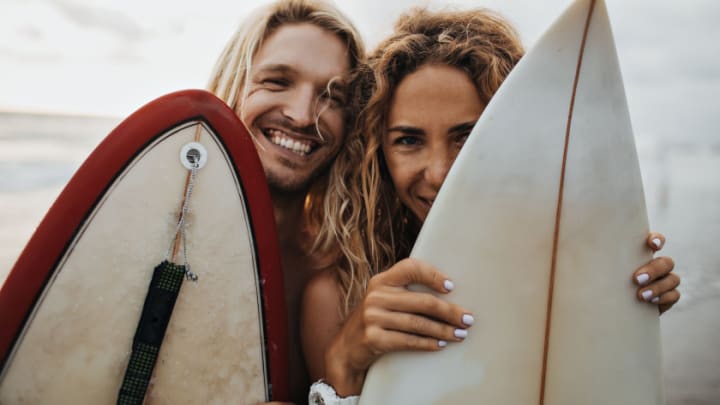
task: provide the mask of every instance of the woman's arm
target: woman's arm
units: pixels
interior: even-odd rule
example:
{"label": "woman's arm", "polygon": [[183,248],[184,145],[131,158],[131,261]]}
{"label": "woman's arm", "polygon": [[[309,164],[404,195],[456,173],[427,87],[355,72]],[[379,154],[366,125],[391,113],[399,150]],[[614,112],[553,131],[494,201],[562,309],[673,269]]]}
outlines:
{"label": "woman's arm", "polygon": [[467,329],[474,320],[467,310],[427,293],[410,291],[406,287],[411,284],[421,284],[441,294],[448,294],[454,286],[446,276],[427,264],[411,259],[405,259],[371,279],[362,302],[355,308],[343,323],[339,312],[342,302],[337,283],[331,273],[320,274],[309,283],[303,298],[302,323],[303,345],[311,378],[324,378],[332,385],[340,396],[356,395],[360,392],[368,368],[380,355],[390,352],[411,350],[426,351],[442,350],[449,342],[461,342],[467,335]]}
{"label": "woman's arm", "polygon": [[[389,352],[407,350],[438,351],[449,343],[462,341],[473,319],[469,312],[429,294],[406,290],[409,284],[422,284],[439,293],[447,294],[455,287],[444,275],[432,267],[412,259],[405,259],[388,270],[373,277],[361,304],[343,321],[341,310],[343,303],[338,282],[334,274],[335,269],[319,273],[308,284],[303,296],[301,315],[301,330],[303,349],[310,375],[313,380],[326,379],[342,397],[360,393],[367,369],[380,355]],[[679,300],[680,295],[676,288],[681,279],[672,272],[675,263],[667,256],[652,259],[633,274],[633,280],[638,286],[638,299],[659,305],[661,314]],[[647,245],[656,252],[663,247],[665,239],[662,234],[649,233]]]}

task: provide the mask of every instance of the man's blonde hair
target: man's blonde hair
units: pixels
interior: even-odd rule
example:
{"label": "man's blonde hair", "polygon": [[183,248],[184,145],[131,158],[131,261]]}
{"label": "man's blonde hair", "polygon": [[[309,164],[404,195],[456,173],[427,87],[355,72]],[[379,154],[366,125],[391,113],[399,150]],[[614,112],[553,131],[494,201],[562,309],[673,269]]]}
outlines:
{"label": "man's blonde hair", "polygon": [[207,88],[236,111],[247,95],[247,78],[251,68],[253,58],[262,45],[263,41],[283,25],[306,23],[312,24],[335,34],[347,45],[350,61],[350,68],[354,69],[364,56],[364,47],[360,34],[348,18],[341,13],[333,4],[320,0],[280,0],[255,10],[236,31],[226,46],[215,65]]}
{"label": "man's blonde hair", "polygon": [[[254,57],[266,39],[284,25],[308,23],[333,33],[347,46],[350,71],[354,70],[363,63],[365,56],[363,41],[358,31],[347,17],[340,12],[333,4],[322,0],[279,0],[255,10],[242,24],[233,35],[215,64],[207,89],[221,99],[236,112],[240,112],[240,106],[248,94],[248,81]],[[327,189],[328,173],[326,172],[311,183],[305,199],[305,223],[310,232],[316,231],[324,220],[324,197]],[[344,110],[344,130],[346,134],[353,125],[356,112],[351,107],[355,104],[350,101]]]}

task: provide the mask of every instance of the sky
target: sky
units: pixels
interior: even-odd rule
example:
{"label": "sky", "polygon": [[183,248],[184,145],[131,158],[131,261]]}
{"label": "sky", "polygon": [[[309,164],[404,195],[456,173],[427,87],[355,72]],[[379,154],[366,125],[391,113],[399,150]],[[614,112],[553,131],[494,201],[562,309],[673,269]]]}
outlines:
{"label": "sky", "polygon": [[[0,111],[25,111],[125,117],[148,101],[174,90],[204,87],[215,60],[230,36],[248,12],[265,1],[189,0],[0,0]],[[655,137],[678,144],[700,140],[705,143],[720,144],[720,104],[716,100],[720,92],[720,3],[714,0],[606,0],[615,35],[631,113],[637,137]],[[391,31],[393,22],[402,11],[413,5],[428,5],[432,8],[447,7],[489,7],[502,13],[517,26],[528,48],[572,0],[509,0],[437,1],[340,0],[336,3],[356,24],[371,47]]]}

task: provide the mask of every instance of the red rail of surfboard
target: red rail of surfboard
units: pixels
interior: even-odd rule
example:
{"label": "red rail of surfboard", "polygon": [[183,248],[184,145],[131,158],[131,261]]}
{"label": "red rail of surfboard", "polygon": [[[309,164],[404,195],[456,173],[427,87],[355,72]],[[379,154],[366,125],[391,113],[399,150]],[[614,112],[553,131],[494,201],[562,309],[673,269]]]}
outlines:
{"label": "red rail of surfboard", "polygon": [[149,103],[130,116],[106,137],[77,171],[52,206],[17,260],[0,291],[0,360],[5,364],[15,342],[39,297],[65,251],[107,188],[141,149],[155,137],[180,123],[195,120],[202,120],[215,130],[233,163],[244,192],[255,243],[263,297],[268,363],[273,400],[288,399],[288,373],[287,320],[282,273],[273,211],[265,176],[253,143],[245,128],[231,109],[212,94],[201,90],[186,90],[167,95]]}

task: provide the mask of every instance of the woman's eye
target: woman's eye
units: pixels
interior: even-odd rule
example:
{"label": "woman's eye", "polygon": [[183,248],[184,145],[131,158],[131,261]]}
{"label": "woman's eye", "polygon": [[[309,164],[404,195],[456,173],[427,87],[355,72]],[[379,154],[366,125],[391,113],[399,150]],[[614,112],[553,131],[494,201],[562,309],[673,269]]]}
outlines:
{"label": "woman's eye", "polygon": [[403,136],[396,138],[396,139],[394,143],[398,145],[412,146],[417,145],[420,143],[420,139],[414,136]]}
{"label": "woman's eye", "polygon": [[457,142],[462,146],[467,140],[470,134],[470,132],[464,132],[466,133],[459,134],[456,139]]}

